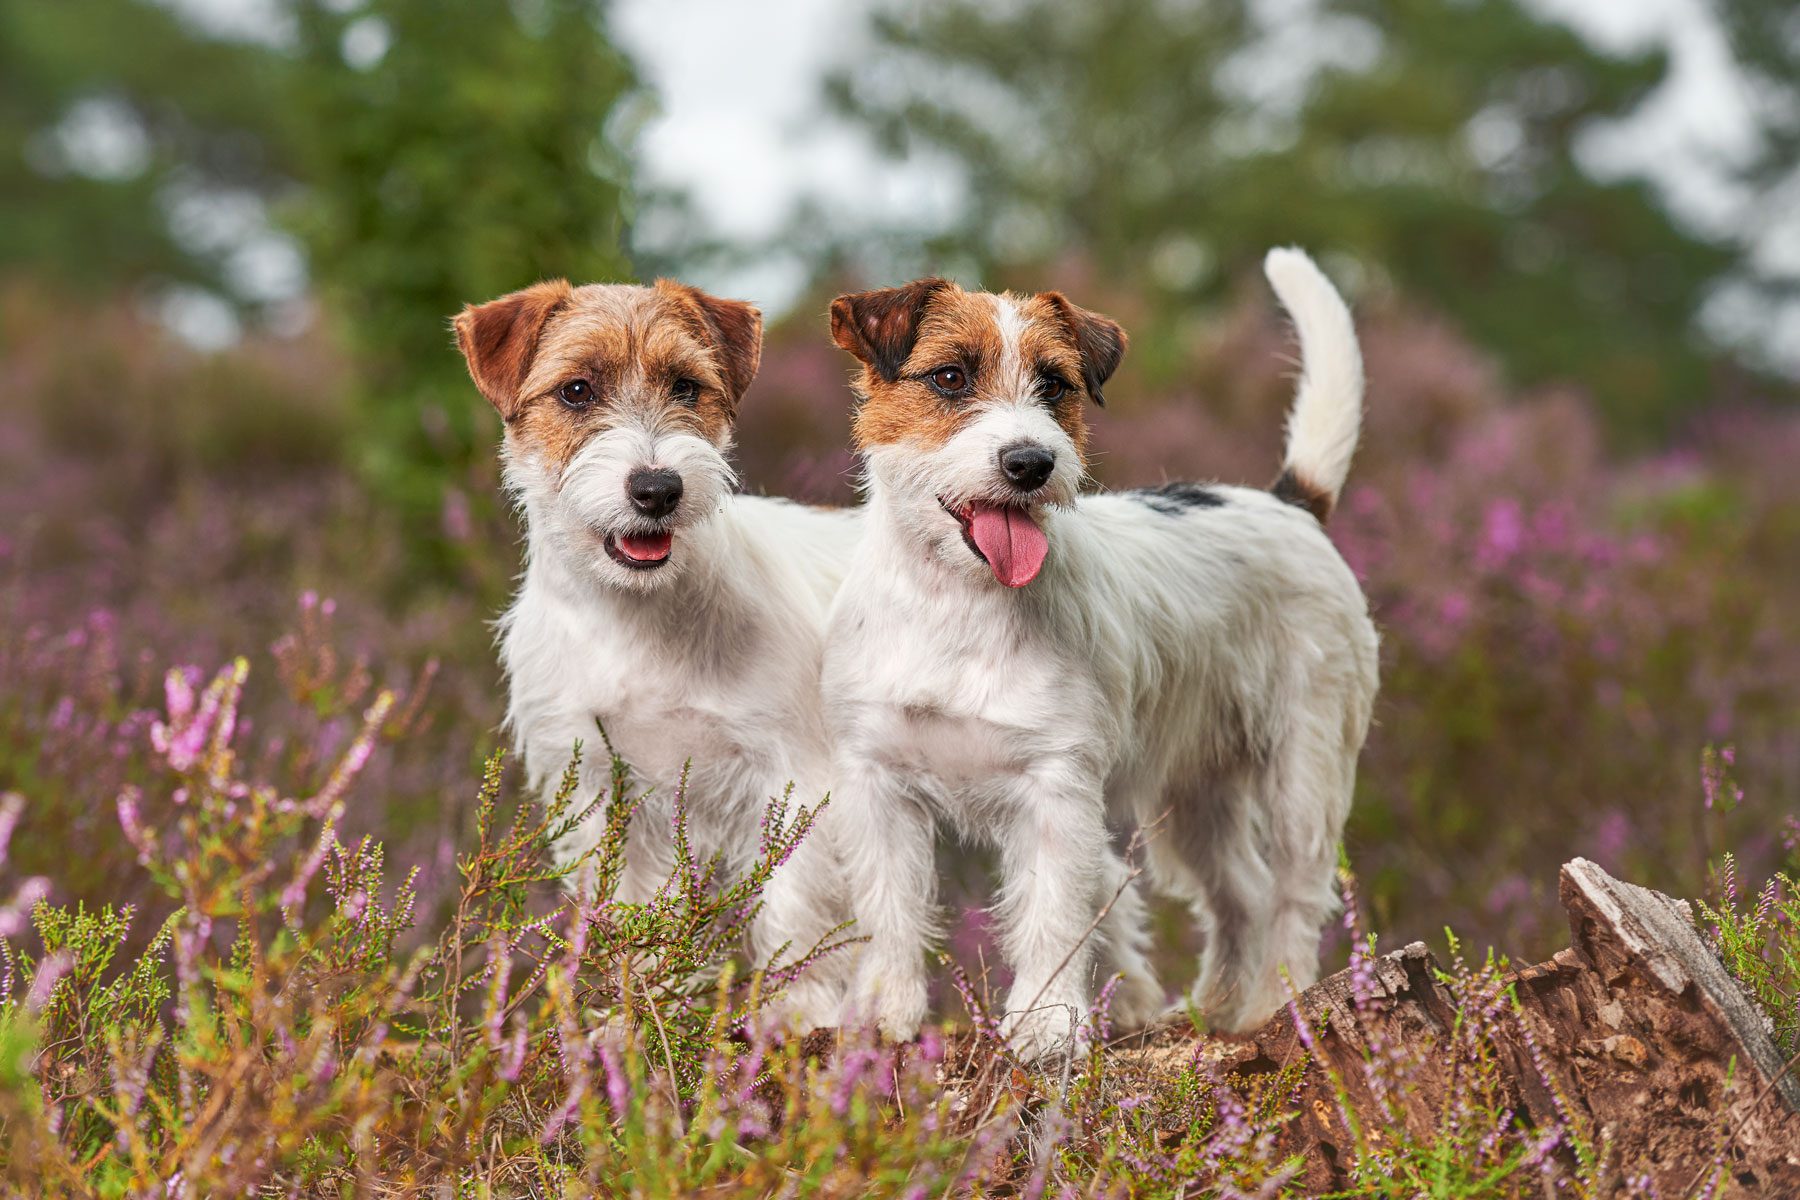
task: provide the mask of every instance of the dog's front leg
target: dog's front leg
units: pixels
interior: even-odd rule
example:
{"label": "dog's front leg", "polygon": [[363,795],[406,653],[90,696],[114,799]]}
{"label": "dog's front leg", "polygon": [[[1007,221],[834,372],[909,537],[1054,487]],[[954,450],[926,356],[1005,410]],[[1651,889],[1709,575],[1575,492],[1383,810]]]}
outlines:
{"label": "dog's front leg", "polygon": [[[807,956],[848,916],[839,865],[827,822],[828,809],[772,875],[763,890],[763,905],[751,933],[757,965],[766,967],[797,963]],[[843,1000],[849,954],[846,948],[832,949],[805,963],[798,977],[788,983],[774,1009],[783,1021],[803,1032],[837,1024]],[[829,940],[836,942],[851,935],[846,933]]]}
{"label": "dog's front leg", "polygon": [[927,1012],[927,979],[923,955],[935,929],[936,882],[933,821],[929,812],[896,771],[866,760],[840,762],[837,788],[833,791],[832,833],[841,847],[844,876],[856,922],[850,933],[867,938],[859,953],[854,982],[846,999],[843,1024],[873,1021],[884,1035],[899,1041],[915,1038]]}
{"label": "dog's front leg", "polygon": [[1092,999],[1096,925],[1108,897],[1101,895],[1110,853],[1100,785],[1074,765],[1039,768],[1018,779],[1009,806],[1012,816],[1000,835],[1002,890],[997,908],[1002,948],[1014,974],[1003,1027],[1019,1055],[1029,1060],[1059,1049],[1073,1050],[1085,1034],[1085,1021]]}

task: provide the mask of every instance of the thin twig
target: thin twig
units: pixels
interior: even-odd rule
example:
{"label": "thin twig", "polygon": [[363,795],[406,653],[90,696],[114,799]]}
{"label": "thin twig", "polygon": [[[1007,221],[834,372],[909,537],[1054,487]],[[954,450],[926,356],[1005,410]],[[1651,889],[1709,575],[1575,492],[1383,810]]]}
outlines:
{"label": "thin twig", "polygon": [[685,1132],[680,1110],[681,1101],[679,1081],[667,1032],[654,999],[650,992],[647,984],[640,980],[640,988],[643,993],[661,1041],[666,1065],[669,1073],[672,1091],[673,1109],[678,1130]]}
{"label": "thin twig", "polygon": [[[1098,928],[1124,893],[1141,875],[1144,869],[1140,866],[1133,866],[1112,896],[1102,907],[1083,933],[1075,942],[1063,959],[1046,980],[1023,1011],[1029,1012],[1036,1010],[1038,1003],[1050,986],[1068,966],[1078,952]],[[1139,842],[1140,830],[1127,846],[1127,857],[1131,854]]]}
{"label": "thin twig", "polygon": [[[672,1110],[677,1129],[685,1137],[685,1127],[681,1114],[680,1086],[667,1032],[654,999],[647,984],[640,981],[640,990],[659,1035],[672,1090]],[[622,989],[628,990],[631,973],[628,964],[622,966]]]}

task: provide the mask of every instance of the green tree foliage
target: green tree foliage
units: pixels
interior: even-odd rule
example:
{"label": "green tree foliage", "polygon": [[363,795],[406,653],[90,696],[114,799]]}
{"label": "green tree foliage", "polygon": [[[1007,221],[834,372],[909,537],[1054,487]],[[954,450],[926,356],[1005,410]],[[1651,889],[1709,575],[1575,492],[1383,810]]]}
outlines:
{"label": "green tree foliage", "polygon": [[[0,223],[0,270],[64,279],[99,293],[185,281],[231,295],[225,248],[206,236],[177,238],[167,215],[177,196],[250,196],[300,240],[320,307],[355,354],[368,414],[356,442],[386,497],[422,517],[437,515],[447,462],[453,478],[489,454],[487,429],[449,338],[447,319],[457,309],[553,274],[604,280],[630,272],[623,246],[631,133],[639,94],[634,72],[608,42],[599,0],[469,0],[450,7],[427,0],[284,0],[262,41],[218,37],[145,0],[0,0],[0,184],[7,197],[7,220]],[[111,155],[68,152],[66,130],[100,106]]]}
{"label": "green tree foliage", "polygon": [[1787,242],[1787,252],[1751,254],[1739,283],[1748,287],[1751,302],[1762,313],[1771,315],[1800,298],[1800,256],[1792,248],[1800,238],[1800,9],[1788,0],[1718,0],[1717,11],[1732,46],[1743,89],[1752,105],[1756,136],[1754,151],[1738,166],[1738,181],[1751,195],[1745,239],[1754,247],[1757,241]]}
{"label": "green tree foliage", "polygon": [[[447,317],[460,308],[555,274],[588,280],[622,278],[631,270],[622,246],[627,208],[627,148],[637,82],[627,62],[609,47],[592,0],[483,1],[447,7],[432,0],[372,0],[345,13],[341,4],[309,0],[295,7],[299,30],[294,94],[302,100],[283,116],[282,139],[305,189],[288,209],[291,225],[302,235],[323,300],[359,353],[389,426],[367,444],[380,456],[376,473],[422,507],[435,505],[445,456],[454,462],[491,453],[475,403],[447,331]],[[388,44],[375,61],[346,65],[358,41]]]}
{"label": "green tree foliage", "polygon": [[1526,384],[1566,378],[1590,387],[1620,430],[1653,430],[1706,396],[1711,352],[1694,331],[1694,315],[1733,254],[1675,225],[1646,184],[1595,181],[1577,163],[1576,139],[1591,123],[1628,114],[1665,73],[1662,57],[1610,58],[1515,0],[1322,0],[1304,39],[1323,64],[1310,72],[1290,45],[1267,38],[1244,0],[1086,4],[1039,0],[996,6],[964,0],[882,10],[875,26],[886,53],[831,82],[839,108],[875,129],[889,146],[945,154],[966,172],[972,203],[944,245],[999,281],[1041,282],[1044,266],[1067,263],[1070,247],[1098,278],[1147,297],[1159,323],[1140,329],[1153,366],[1177,360],[1177,332],[1194,309],[1212,304],[1274,244],[1293,242],[1350,257],[1457,320]]}
{"label": "green tree foliage", "polygon": [[131,0],[0,0],[0,190],[6,215],[0,222],[0,269],[101,292],[158,280],[223,287],[219,258],[175,239],[164,207],[173,188],[200,186],[268,191],[279,184],[275,149],[251,132],[275,106],[280,64],[264,47],[203,37],[162,6]]}

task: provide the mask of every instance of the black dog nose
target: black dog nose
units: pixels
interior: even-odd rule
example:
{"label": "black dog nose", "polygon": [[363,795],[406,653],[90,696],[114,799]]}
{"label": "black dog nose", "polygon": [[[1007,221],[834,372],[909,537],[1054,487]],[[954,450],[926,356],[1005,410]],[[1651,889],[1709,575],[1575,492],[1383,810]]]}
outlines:
{"label": "black dog nose", "polygon": [[1024,492],[1036,490],[1050,477],[1055,465],[1055,458],[1049,451],[1037,445],[1017,444],[1001,449],[998,456],[1000,466],[1009,481],[1015,489]]}
{"label": "black dog nose", "polygon": [[674,511],[683,495],[683,482],[679,473],[668,468],[636,469],[627,476],[626,489],[634,507],[645,516],[662,517]]}

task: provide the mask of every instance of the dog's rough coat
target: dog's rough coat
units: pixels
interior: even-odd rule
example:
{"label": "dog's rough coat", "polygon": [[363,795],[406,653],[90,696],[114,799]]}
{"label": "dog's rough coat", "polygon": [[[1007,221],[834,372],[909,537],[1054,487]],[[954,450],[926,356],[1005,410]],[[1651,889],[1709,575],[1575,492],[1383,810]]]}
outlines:
{"label": "dog's rough coat", "polygon": [[[828,762],[818,688],[825,618],[856,538],[859,514],[734,493],[728,460],[733,418],[760,356],[761,320],[753,307],[663,280],[652,287],[568,284],[555,280],[464,311],[454,324],[473,377],[505,420],[504,479],[527,521],[526,562],[521,587],[501,623],[501,656],[509,684],[508,724],[533,787],[553,792],[577,743],[585,747],[579,796],[585,800],[604,790],[610,774],[597,722],[650,796],[630,827],[618,899],[642,903],[656,892],[673,870],[672,805],[684,777],[691,838],[700,859],[721,851],[728,872],[740,872],[755,858],[767,804],[792,782],[794,802],[816,806],[827,790]],[[842,903],[822,845],[807,841],[774,875],[752,937],[760,961],[785,943],[798,955],[839,922]],[[835,987],[818,971],[805,974],[786,999],[796,1022],[829,1024],[839,1005]],[[674,473],[681,495],[670,512],[648,515],[632,502],[632,480],[646,472]],[[565,857],[585,853],[602,828],[599,815],[557,847]]]}
{"label": "dog's rough coat", "polygon": [[[1297,249],[1270,253],[1265,271],[1298,328],[1304,357],[1281,478],[1272,490],[1198,484],[1077,497],[1084,466],[1083,398],[1094,399],[1125,348],[1119,327],[1056,296],[970,293],[940,280],[838,298],[832,309],[834,338],[863,362],[855,426],[867,473],[867,526],[831,615],[822,688],[834,749],[832,833],[843,855],[863,947],[845,1017],[875,1020],[889,1036],[913,1036],[926,1012],[925,948],[936,932],[933,838],[939,823],[997,848],[1002,879],[996,907],[1003,956],[1013,974],[1006,1023],[1028,1055],[1067,1045],[1107,976],[1123,972],[1111,1016],[1125,1026],[1151,1019],[1166,1002],[1145,958],[1146,911],[1110,834],[1108,816],[1143,827],[1151,880],[1190,903],[1205,940],[1193,998],[1216,1028],[1251,1027],[1316,976],[1320,929],[1336,908],[1336,853],[1377,686],[1377,636],[1356,580],[1321,528],[1344,482],[1359,432],[1363,372],[1350,314],[1324,275]],[[1002,469],[1001,455],[1022,447],[1051,456],[1046,476],[1027,492]]]}

